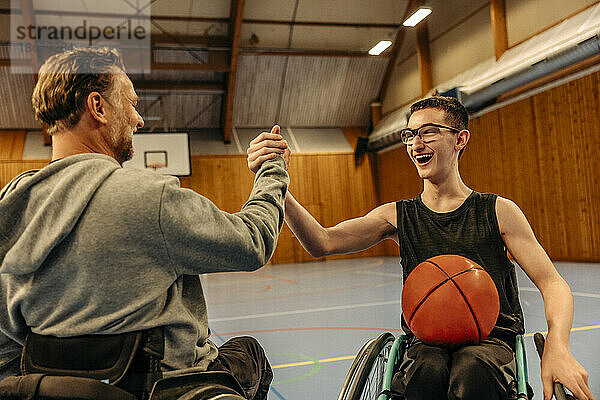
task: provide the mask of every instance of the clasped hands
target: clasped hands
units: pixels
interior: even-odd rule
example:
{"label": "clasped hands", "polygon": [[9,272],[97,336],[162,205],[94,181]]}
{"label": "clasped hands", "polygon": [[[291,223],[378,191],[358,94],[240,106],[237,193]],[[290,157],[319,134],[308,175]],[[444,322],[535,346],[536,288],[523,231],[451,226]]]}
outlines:
{"label": "clasped hands", "polygon": [[280,129],[279,125],[274,125],[270,132],[263,132],[250,142],[250,144],[247,150],[247,163],[249,168],[252,172],[256,173],[262,164],[267,160],[275,158],[277,155],[281,155],[285,161],[286,169],[287,170],[289,166],[291,153],[287,141],[283,139],[280,133]]}

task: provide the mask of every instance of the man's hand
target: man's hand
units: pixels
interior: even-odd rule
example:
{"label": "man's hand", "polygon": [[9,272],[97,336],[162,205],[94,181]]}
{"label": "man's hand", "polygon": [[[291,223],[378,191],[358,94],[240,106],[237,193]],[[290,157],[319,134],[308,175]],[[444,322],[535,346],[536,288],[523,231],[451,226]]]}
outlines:
{"label": "man's hand", "polygon": [[565,388],[569,389],[578,400],[595,400],[590,391],[588,383],[588,374],[570,353],[568,349],[563,348],[558,344],[553,344],[549,336],[544,349],[541,364],[541,373],[544,396],[544,400],[551,400],[553,393],[553,383],[558,380]]}
{"label": "man's hand", "polygon": [[279,154],[284,158],[287,170],[289,165],[291,152],[288,147],[287,143],[280,134],[280,127],[276,124],[271,130],[271,132],[263,132],[250,142],[250,144],[247,150],[247,163],[250,170],[254,173],[256,173],[264,161],[274,158]]}

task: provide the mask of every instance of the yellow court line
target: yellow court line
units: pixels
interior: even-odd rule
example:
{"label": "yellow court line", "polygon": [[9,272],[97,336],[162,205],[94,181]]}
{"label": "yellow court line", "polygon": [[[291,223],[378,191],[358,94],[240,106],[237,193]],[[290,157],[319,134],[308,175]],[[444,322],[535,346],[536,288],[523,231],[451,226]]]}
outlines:
{"label": "yellow court line", "polygon": [[[312,365],[315,363],[312,361],[304,361],[302,362],[291,363],[272,366],[272,369],[276,369],[281,368],[303,366],[308,365]],[[353,355],[351,356],[346,356],[330,358],[323,359],[318,361],[318,363],[325,363],[353,359],[357,356]],[[578,331],[592,330],[596,329],[600,329],[600,325],[593,325],[589,326],[586,326],[574,328],[571,329],[571,332]],[[532,337],[536,333],[529,333],[524,335],[524,337]],[[547,334],[547,330],[539,333]]]}
{"label": "yellow court line", "polygon": [[[600,329],[600,325],[590,325],[592,326],[588,326],[573,328],[570,330],[571,332],[578,331],[592,330],[596,329]],[[534,336],[535,333],[527,333],[529,334],[525,334],[524,337],[530,337]],[[544,332],[538,332],[544,334],[545,334],[549,333],[546,331],[542,331]]]}
{"label": "yellow court line", "polygon": [[[300,366],[309,365],[315,364],[314,363],[313,361],[302,361],[304,362],[299,362],[279,365],[275,366],[272,366],[272,369]],[[353,359],[357,356],[353,355],[351,356],[347,356],[331,358],[324,359],[322,360],[318,360],[319,363],[323,363]]]}
{"label": "yellow court line", "polygon": [[305,362],[300,362],[285,364],[280,365],[272,366],[272,369],[282,368],[289,367],[301,366],[306,365],[311,365],[315,363],[312,361],[303,361]]}

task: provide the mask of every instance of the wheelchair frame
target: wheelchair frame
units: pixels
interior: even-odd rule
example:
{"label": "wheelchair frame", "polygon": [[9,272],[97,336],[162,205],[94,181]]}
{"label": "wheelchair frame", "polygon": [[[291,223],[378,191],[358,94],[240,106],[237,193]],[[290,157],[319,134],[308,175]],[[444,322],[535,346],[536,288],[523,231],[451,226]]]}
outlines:
{"label": "wheelchair frame", "polygon": [[[341,390],[338,400],[389,400],[391,393],[390,388],[392,379],[397,366],[401,359],[407,346],[407,335],[402,334],[395,338],[391,333],[387,332],[368,342],[361,348],[350,369]],[[523,335],[516,335],[515,358],[517,365],[517,381],[518,399],[528,399],[527,385],[528,381],[527,365]],[[370,378],[374,369],[376,375],[373,383]],[[373,384],[375,391],[371,393],[364,392],[370,389]],[[382,362],[384,366],[383,374],[379,369]]]}

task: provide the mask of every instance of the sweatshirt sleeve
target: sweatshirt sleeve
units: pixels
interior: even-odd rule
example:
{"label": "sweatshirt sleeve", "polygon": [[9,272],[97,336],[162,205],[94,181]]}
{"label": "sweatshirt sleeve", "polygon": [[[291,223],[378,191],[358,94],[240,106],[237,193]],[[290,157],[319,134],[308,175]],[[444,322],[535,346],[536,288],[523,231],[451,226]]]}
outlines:
{"label": "sweatshirt sleeve", "polygon": [[20,375],[19,364],[22,346],[8,337],[0,330],[0,380],[10,376]]}
{"label": "sweatshirt sleeve", "polygon": [[177,274],[196,274],[225,271],[253,271],[264,265],[273,254],[284,219],[284,202],[289,180],[282,157],[277,157],[272,160],[266,161],[256,173],[254,185],[249,198],[240,211],[232,214],[222,211],[208,199],[191,190],[180,188],[177,179],[168,180],[163,187],[159,216],[159,222],[170,261]]}

